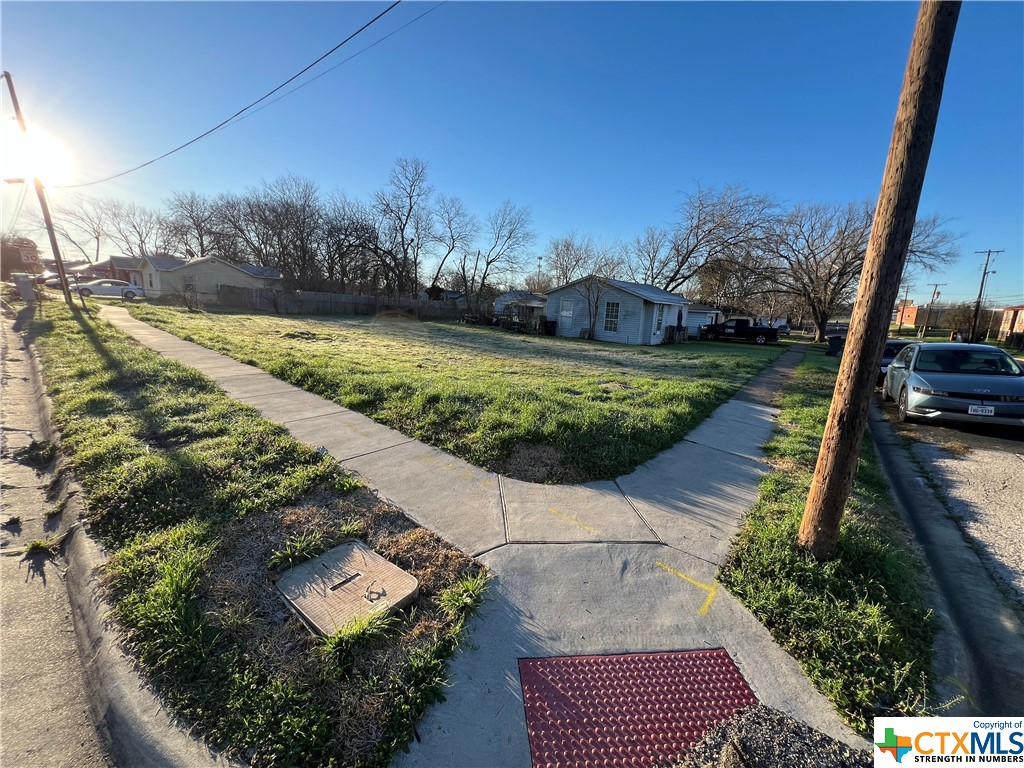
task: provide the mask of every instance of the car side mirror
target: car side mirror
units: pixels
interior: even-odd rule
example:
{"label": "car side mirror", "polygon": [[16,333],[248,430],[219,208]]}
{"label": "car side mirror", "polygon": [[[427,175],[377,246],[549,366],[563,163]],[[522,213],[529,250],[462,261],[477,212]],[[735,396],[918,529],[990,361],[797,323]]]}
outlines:
{"label": "car side mirror", "polygon": [[890,365],[891,368],[900,369],[906,369],[907,365],[906,361],[893,361]]}

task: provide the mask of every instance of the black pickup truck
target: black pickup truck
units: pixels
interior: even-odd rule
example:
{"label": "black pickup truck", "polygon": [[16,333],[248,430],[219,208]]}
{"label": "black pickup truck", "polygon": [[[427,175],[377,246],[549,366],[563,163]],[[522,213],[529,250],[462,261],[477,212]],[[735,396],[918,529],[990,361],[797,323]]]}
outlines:
{"label": "black pickup truck", "polygon": [[703,326],[699,329],[701,338],[712,340],[719,339],[739,339],[751,341],[757,344],[764,344],[770,342],[776,342],[778,338],[778,329],[772,327],[753,324],[749,319],[734,318],[721,323]]}

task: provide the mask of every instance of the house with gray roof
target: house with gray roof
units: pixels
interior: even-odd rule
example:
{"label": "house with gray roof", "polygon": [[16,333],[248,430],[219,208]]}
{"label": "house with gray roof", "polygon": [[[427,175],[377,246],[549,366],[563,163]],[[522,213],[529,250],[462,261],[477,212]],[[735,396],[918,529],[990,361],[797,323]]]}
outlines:
{"label": "house with gray roof", "polygon": [[668,327],[685,328],[687,321],[687,308],[690,303],[687,299],[650,285],[629,282],[593,275],[589,275],[547,292],[546,317],[557,322],[556,335],[565,337],[592,338],[596,340],[634,345],[655,345],[663,342]]}
{"label": "house with gray roof", "polygon": [[140,266],[143,284],[147,297],[171,296],[185,294],[193,295],[201,302],[216,302],[219,286],[225,286],[259,289],[280,289],[282,277],[280,272],[275,269],[246,264],[234,263],[215,257],[206,257],[186,260],[164,255],[147,255],[142,258]]}

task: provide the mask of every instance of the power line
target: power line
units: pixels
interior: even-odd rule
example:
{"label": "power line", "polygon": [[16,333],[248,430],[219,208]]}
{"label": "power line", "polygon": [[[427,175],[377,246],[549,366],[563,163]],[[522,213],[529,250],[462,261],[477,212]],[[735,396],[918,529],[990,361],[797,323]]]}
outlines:
{"label": "power line", "polygon": [[171,150],[137,166],[107,177],[89,182],[72,185],[65,185],[59,188],[80,188],[102,183],[124,176],[153,164],[193,144],[210,135],[286,86],[291,83],[331,55],[396,7],[403,0],[396,0],[391,5],[342,41],[310,64],[256,100],[239,110],[229,117],[212,128]]}
{"label": "power line", "polygon": [[237,124],[249,117],[254,115],[307,86],[376,46],[439,8],[449,0],[443,0],[436,5],[357,52],[320,73],[262,106],[236,118],[216,130],[222,130]]}

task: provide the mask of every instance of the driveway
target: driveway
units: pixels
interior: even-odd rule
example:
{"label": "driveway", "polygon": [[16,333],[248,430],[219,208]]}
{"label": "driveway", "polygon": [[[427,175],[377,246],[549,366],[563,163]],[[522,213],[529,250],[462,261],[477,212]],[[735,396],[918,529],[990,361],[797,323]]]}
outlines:
{"label": "driveway", "polygon": [[[908,440],[912,454],[969,543],[978,553],[992,577],[1019,611],[1024,612],[1024,540],[1019,536],[1024,527],[1024,430],[993,426],[921,424],[896,424],[897,432]],[[896,422],[895,404],[883,403],[883,412],[890,421]]]}

